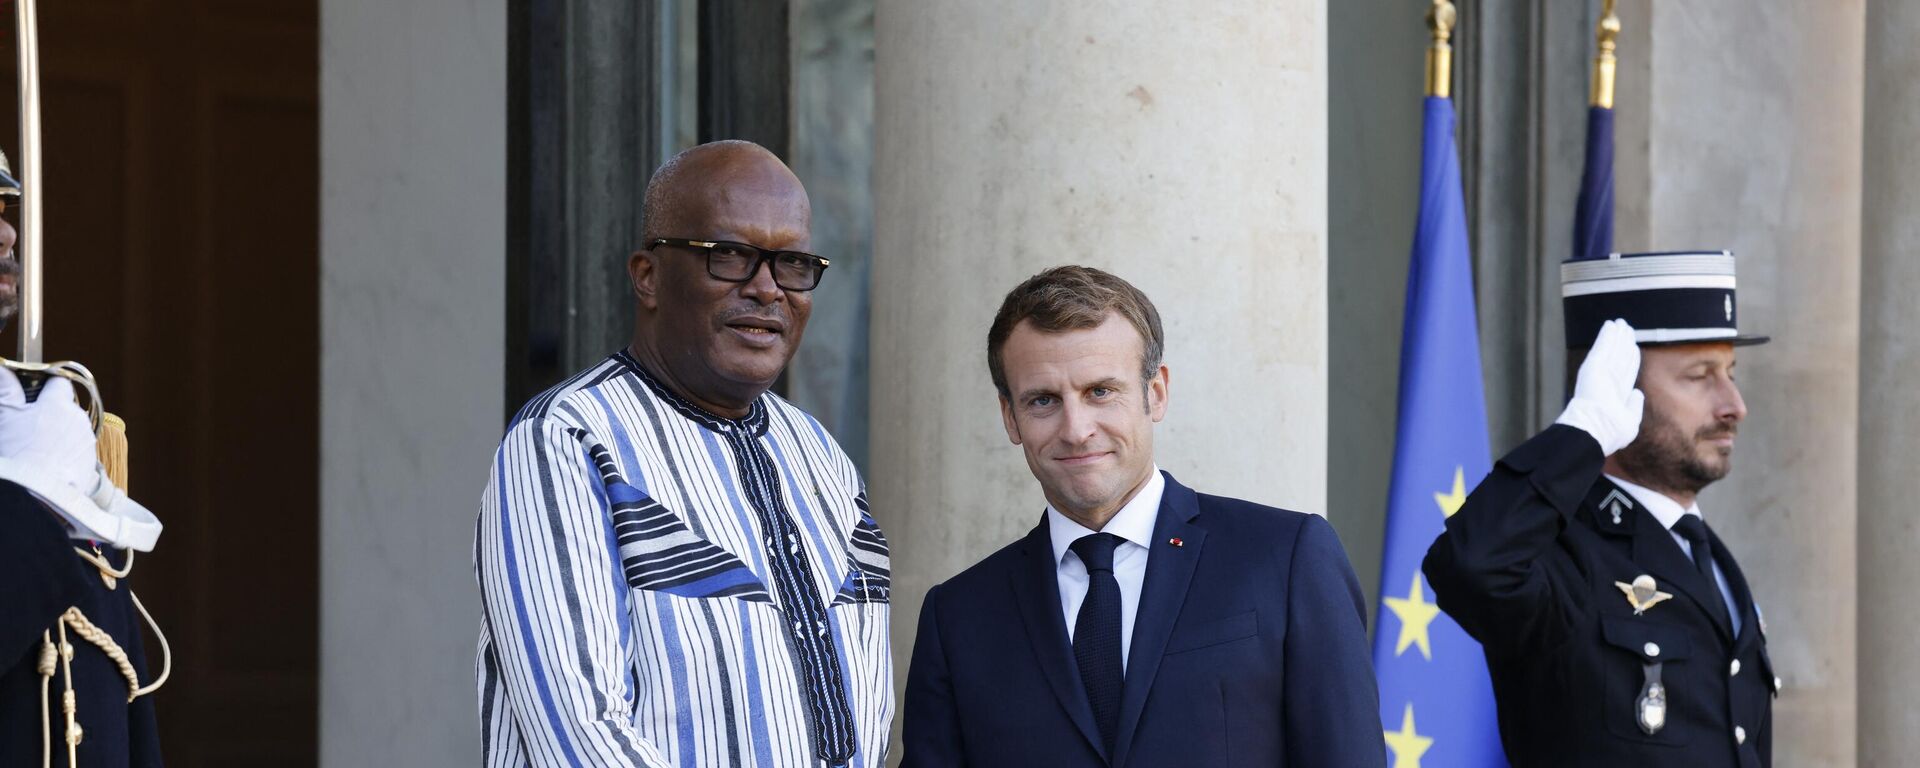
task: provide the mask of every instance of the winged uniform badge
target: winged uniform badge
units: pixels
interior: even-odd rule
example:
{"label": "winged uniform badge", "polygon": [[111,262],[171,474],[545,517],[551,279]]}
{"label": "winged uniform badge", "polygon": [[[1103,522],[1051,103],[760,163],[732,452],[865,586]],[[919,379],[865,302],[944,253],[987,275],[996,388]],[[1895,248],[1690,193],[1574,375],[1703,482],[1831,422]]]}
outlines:
{"label": "winged uniform badge", "polygon": [[1671,594],[1657,590],[1657,582],[1649,575],[1643,574],[1636,577],[1631,584],[1616,581],[1615,585],[1624,593],[1635,614],[1639,615],[1656,605],[1672,598]]}

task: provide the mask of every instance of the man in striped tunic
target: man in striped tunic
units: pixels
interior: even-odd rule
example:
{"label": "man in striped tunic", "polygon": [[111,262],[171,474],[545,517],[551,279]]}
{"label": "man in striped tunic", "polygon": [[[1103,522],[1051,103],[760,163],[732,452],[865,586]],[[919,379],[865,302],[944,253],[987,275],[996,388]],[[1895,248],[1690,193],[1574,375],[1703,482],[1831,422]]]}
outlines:
{"label": "man in striped tunic", "polygon": [[810,204],[798,178],[767,150],[747,142],[719,142],[688,149],[659,168],[646,188],[643,245],[628,261],[637,307],[633,344],[530,401],[513,420],[492,465],[478,520],[475,561],[485,609],[476,670],[487,765],[787,766],[882,766],[894,703],[888,640],[889,567],[886,544],[868,506],[857,470],[815,419],[768,391],[798,346],[827,260],[810,254]]}

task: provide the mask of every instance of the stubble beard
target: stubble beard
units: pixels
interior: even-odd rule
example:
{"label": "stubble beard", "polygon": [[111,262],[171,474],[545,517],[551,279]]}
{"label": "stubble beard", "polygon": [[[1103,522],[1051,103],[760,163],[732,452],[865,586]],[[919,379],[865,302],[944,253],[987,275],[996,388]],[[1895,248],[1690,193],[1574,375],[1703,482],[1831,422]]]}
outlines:
{"label": "stubble beard", "polygon": [[1701,440],[1737,433],[1737,427],[1726,424],[1715,424],[1698,430],[1690,437],[1674,422],[1662,413],[1649,409],[1637,439],[1614,456],[1633,482],[1663,492],[1676,492],[1693,495],[1726,476],[1731,468],[1731,451],[1721,452],[1717,463],[1701,457]]}

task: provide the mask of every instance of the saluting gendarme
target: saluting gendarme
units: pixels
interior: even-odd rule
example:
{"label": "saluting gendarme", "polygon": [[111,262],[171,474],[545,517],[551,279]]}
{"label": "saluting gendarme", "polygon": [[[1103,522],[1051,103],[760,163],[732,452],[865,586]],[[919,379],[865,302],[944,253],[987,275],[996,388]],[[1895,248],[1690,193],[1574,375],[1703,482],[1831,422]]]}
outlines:
{"label": "saluting gendarme", "polygon": [[1570,401],[1557,423],[1506,455],[1469,497],[1430,550],[1423,567],[1441,606],[1484,646],[1493,680],[1504,746],[1513,766],[1747,767],[1771,765],[1771,701],[1780,688],[1768,654],[1763,615],[1735,559],[1707,524],[1695,496],[1729,472],[1736,433],[1748,412],[1733,377],[1735,347],[1767,340],[1738,333],[1734,256],[1723,252],[1630,254],[1563,264],[1563,292],[1568,344],[1575,360],[1587,346]]}

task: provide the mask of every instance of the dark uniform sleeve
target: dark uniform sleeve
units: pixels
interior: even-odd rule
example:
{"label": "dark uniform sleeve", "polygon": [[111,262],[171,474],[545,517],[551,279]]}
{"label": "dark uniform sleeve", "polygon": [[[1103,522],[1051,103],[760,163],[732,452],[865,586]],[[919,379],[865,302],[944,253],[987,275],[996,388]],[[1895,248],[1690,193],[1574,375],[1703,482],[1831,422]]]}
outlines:
{"label": "dark uniform sleeve", "polygon": [[[41,687],[37,666],[44,634],[68,607],[79,603],[85,595],[79,559],[72,554],[66,533],[51,511],[18,484],[0,480],[0,766],[40,765],[45,732],[41,725]],[[50,709],[54,718],[61,717],[57,703]],[[64,765],[64,753],[57,759]]]}
{"label": "dark uniform sleeve", "polygon": [[[39,765],[42,746],[50,733],[41,724],[41,679],[36,666],[44,636],[68,608],[76,608],[124,649],[142,685],[152,682],[142,643],[143,622],[131,601],[126,581],[119,589],[108,590],[92,567],[75,555],[67,532],[49,509],[17,484],[0,480],[0,766]],[[70,631],[76,650],[71,666],[63,665],[50,686],[49,714],[56,764],[66,764],[59,736],[65,720],[57,701],[70,683],[77,699],[78,718],[85,729],[78,765],[160,768],[162,762],[152,694],[127,703],[127,683],[107,655]],[[108,556],[124,566],[126,553],[112,549]]]}
{"label": "dark uniform sleeve", "polygon": [[1567,637],[1588,599],[1578,564],[1561,555],[1557,540],[1600,474],[1605,459],[1596,440],[1582,430],[1555,424],[1504,456],[1485,480],[1475,488],[1430,549],[1422,568],[1441,608],[1494,655],[1556,647]]}
{"label": "dark uniform sleeve", "polygon": [[19,663],[32,665],[43,634],[68,607],[80,602],[83,596],[80,561],[71,553],[67,535],[51,512],[20,485],[0,480],[0,588],[0,635],[0,673]]}

